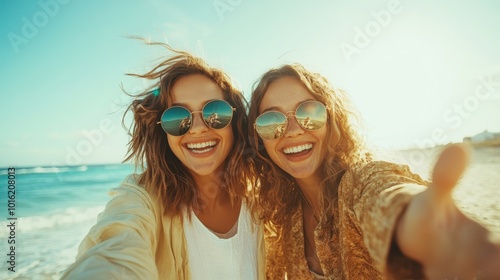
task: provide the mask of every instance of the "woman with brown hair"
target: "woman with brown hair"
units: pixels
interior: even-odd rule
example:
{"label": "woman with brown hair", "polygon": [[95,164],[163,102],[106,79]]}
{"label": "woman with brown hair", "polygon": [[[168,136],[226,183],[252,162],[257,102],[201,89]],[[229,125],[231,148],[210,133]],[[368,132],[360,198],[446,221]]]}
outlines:
{"label": "woman with brown hair", "polygon": [[162,46],[174,54],[145,74],[133,76],[153,81],[154,85],[144,93],[137,95],[125,114],[132,112],[134,117],[127,160],[133,160],[141,173],[131,175],[114,191],[115,195],[100,215],[96,224],[81,243],[76,261],[65,272],[62,279],[218,279],[262,279],[264,275],[264,259],[263,230],[254,220],[251,210],[251,199],[248,193],[249,174],[247,146],[247,127],[246,102],[241,92],[234,88],[228,76],[220,70],[209,66],[202,60],[186,52],[174,50],[167,45],[159,43],[148,43]]}
{"label": "woman with brown hair", "polygon": [[489,239],[490,232],[458,210],[451,196],[451,192],[465,168],[468,154],[462,146],[454,145],[444,151],[434,169],[432,184],[411,173],[408,166],[373,160],[354,127],[348,97],[341,91],[335,90],[322,75],[306,70],[302,65],[293,64],[270,70],[261,77],[253,92],[249,112],[249,137],[256,155],[253,162],[257,180],[258,202],[262,209],[261,216],[266,226],[266,271],[268,279],[425,279],[471,279],[479,269],[491,279],[500,279],[500,245]]}

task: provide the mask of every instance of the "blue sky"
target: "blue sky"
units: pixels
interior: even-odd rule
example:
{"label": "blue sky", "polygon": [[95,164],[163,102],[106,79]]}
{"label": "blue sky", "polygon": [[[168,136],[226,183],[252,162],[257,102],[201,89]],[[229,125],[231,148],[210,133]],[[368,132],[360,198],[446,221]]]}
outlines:
{"label": "blue sky", "polygon": [[1,103],[0,166],[72,165],[121,162],[125,154],[128,138],[121,124],[123,106],[129,101],[119,88],[122,83],[130,92],[138,92],[148,85],[139,80],[124,75],[129,72],[144,72],[160,57],[167,54],[161,49],[147,46],[138,41],[127,39],[127,35],[143,36],[155,41],[166,41],[176,48],[186,50],[203,57],[212,65],[222,67],[249,97],[254,81],[267,69],[286,63],[297,62],[328,77],[334,86],[347,91],[364,120],[366,137],[374,145],[387,148],[419,147],[456,141],[485,130],[500,131],[500,19],[500,4],[495,1],[469,1],[458,4],[454,1],[367,1],[363,4],[345,1],[268,1],[260,0],[172,1],[104,1],[60,0],[20,1],[0,1],[0,35],[0,66],[4,77],[0,85]]}

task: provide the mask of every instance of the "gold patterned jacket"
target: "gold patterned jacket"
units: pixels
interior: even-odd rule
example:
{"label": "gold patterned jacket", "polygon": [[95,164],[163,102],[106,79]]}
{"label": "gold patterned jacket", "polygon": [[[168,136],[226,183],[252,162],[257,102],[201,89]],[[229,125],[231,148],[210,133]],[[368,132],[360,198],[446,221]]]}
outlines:
{"label": "gold patterned jacket", "polygon": [[[424,190],[428,183],[410,171],[408,166],[379,161],[373,161],[361,167],[345,173],[340,182],[338,189],[338,204],[334,206],[334,227],[327,228],[322,219],[314,231],[314,240],[318,257],[326,279],[351,279],[355,280],[394,279],[400,280],[409,279],[424,279],[419,264],[403,256],[393,243],[393,235],[398,218],[413,196]],[[280,231],[276,232],[266,230],[266,274],[268,279],[314,279],[308,268],[304,252],[304,242],[302,208],[299,204],[294,214],[290,216],[289,224],[292,228],[284,236]]]}

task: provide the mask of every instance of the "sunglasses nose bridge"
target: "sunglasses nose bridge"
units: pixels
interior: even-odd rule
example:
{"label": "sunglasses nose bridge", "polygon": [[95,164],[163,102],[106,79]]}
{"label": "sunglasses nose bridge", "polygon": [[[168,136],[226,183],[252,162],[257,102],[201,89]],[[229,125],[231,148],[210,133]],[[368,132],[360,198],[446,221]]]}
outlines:
{"label": "sunglasses nose bridge", "polygon": [[296,119],[296,116],[295,111],[288,111],[282,114],[284,114],[286,118],[287,123],[288,121],[288,126],[289,126],[291,118],[292,119]]}
{"label": "sunglasses nose bridge", "polygon": [[208,128],[204,121],[202,111],[192,111],[191,114],[192,122],[190,130],[191,133],[202,132],[200,131],[208,130]]}
{"label": "sunglasses nose bridge", "polygon": [[302,134],[304,133],[304,129],[303,128],[300,124],[295,113],[296,112],[291,111],[286,113],[287,121],[288,119],[286,130],[284,136],[288,136],[289,137]]}

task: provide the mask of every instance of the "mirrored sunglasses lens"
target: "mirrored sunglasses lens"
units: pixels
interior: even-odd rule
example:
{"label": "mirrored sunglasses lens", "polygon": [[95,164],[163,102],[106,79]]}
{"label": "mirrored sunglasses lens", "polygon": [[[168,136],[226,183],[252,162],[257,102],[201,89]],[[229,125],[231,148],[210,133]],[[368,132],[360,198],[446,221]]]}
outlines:
{"label": "mirrored sunglasses lens", "polygon": [[161,124],[164,131],[171,135],[176,136],[180,136],[186,133],[190,129],[191,125],[191,115],[189,111],[185,108],[179,107],[171,107],[164,112],[161,118]]}
{"label": "mirrored sunglasses lens", "polygon": [[232,107],[227,103],[221,100],[215,100],[210,102],[205,105],[202,112],[204,120],[208,127],[216,129],[221,129],[227,126],[231,121],[233,113]]}
{"label": "mirrored sunglasses lens", "polygon": [[327,118],[326,107],[322,103],[315,101],[311,101],[309,102],[305,102],[300,105],[299,106],[296,111],[296,115],[298,123],[306,130],[317,130],[324,126],[326,122]]}
{"label": "mirrored sunglasses lens", "polygon": [[255,123],[256,130],[260,137],[266,140],[271,140],[279,138],[284,135],[286,131],[287,121],[286,117],[284,114],[277,112],[268,112],[261,115],[257,118]]}

